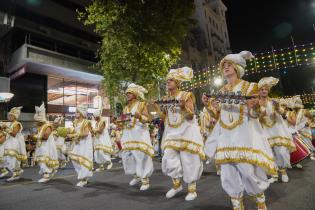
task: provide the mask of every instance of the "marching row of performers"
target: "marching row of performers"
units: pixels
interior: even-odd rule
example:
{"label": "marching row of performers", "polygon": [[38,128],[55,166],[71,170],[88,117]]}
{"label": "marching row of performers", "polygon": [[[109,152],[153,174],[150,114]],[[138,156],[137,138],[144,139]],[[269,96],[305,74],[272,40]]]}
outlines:
{"label": "marching row of performers", "polygon": [[[193,70],[187,67],[176,69],[171,69],[167,76],[167,94],[162,101],[156,101],[153,105],[156,111],[165,123],[162,145],[164,153],[162,160],[162,172],[171,178],[173,185],[166,194],[166,198],[171,198],[184,189],[182,181],[188,185],[188,191],[185,200],[190,201],[197,197],[197,187],[196,183],[200,178],[203,171],[203,161],[207,159],[214,160],[220,175],[222,186],[225,191],[230,197],[234,210],[244,210],[243,198],[244,192],[256,198],[258,210],[266,209],[264,192],[269,186],[271,182],[278,180],[279,175],[282,182],[288,182],[289,178],[285,170],[291,167],[291,163],[300,167],[298,163],[309,156],[314,160],[310,126],[312,117],[303,107],[302,101],[299,97],[283,100],[272,99],[268,97],[271,87],[277,84],[278,79],[270,77],[261,79],[258,84],[241,80],[245,72],[246,60],[253,57],[249,51],[244,51],[238,54],[230,54],[223,58],[220,64],[220,68],[227,83],[222,89],[222,94],[210,95],[205,95],[201,98],[205,106],[200,116],[200,127],[194,113],[195,107],[195,99],[192,93],[179,90],[183,81],[190,81],[193,77]],[[126,90],[127,105],[124,109],[124,114],[118,121],[123,124],[123,132],[121,138],[122,151],[121,156],[125,173],[134,176],[128,185],[134,186],[140,184],[140,190],[148,190],[150,186],[150,177],[154,170],[152,158],[154,153],[147,124],[151,121],[144,95],[147,91],[141,86],[131,83]],[[92,174],[93,160],[102,167],[108,163],[111,168],[111,161],[110,156],[113,152],[111,142],[105,126],[105,122],[100,119],[100,111],[95,112],[96,124],[92,126],[91,121],[87,120],[87,112],[82,107],[78,107],[74,124],[74,132],[66,135],[75,141],[69,155],[79,179],[77,186],[84,187]],[[36,107],[35,119],[39,127],[37,135],[32,138],[37,141],[35,158],[40,167],[40,172],[44,176],[38,182],[46,182],[55,174],[59,164],[58,160],[66,160],[63,155],[64,139],[59,137],[65,137],[61,128],[57,129],[46,121],[45,107]],[[8,115],[11,122],[10,126],[2,132],[0,151],[0,158],[4,158],[1,167],[9,169],[13,174],[11,180],[18,178],[22,174],[21,163],[26,157],[24,140],[21,136],[22,126],[17,120],[21,108],[13,108]],[[54,135],[59,136],[56,141]]]}

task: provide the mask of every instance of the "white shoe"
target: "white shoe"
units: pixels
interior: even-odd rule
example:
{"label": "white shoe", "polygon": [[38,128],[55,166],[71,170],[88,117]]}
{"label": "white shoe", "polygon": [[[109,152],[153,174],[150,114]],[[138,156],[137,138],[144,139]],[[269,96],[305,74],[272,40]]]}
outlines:
{"label": "white shoe", "polygon": [[174,197],[178,192],[182,191],[183,187],[182,189],[182,186],[181,186],[176,189],[173,188],[169,190],[166,194],[166,198],[168,198],[169,199]]}
{"label": "white shoe", "polygon": [[206,165],[209,165],[210,164],[210,160],[207,160],[206,163]]}
{"label": "white shoe", "polygon": [[142,184],[140,188],[140,191],[145,191],[149,189],[150,185],[148,184]]}
{"label": "white shoe", "polygon": [[315,156],[311,155],[310,158],[310,160],[315,160]]}
{"label": "white shoe", "polygon": [[107,170],[110,170],[112,168],[113,164],[111,161],[107,167]]}
{"label": "white shoe", "polygon": [[130,186],[133,186],[139,183],[140,181],[140,179],[138,178],[133,178],[129,183]]}
{"label": "white shoe", "polygon": [[100,167],[101,168],[98,168],[94,171],[99,172],[100,171],[104,171],[104,168]]}
{"label": "white shoe", "polygon": [[51,178],[46,178],[44,177],[38,180],[39,183],[45,183],[49,181],[50,179]]}
{"label": "white shoe", "polygon": [[188,193],[185,198],[186,201],[190,201],[194,200],[197,196],[197,193],[195,192],[191,192],[193,193]]}
{"label": "white shoe", "polygon": [[221,170],[219,170],[216,172],[219,177],[221,174]]}
{"label": "white shoe", "polygon": [[20,179],[20,176],[13,176],[11,177],[7,179],[6,178],[6,182],[10,182],[15,181]]}
{"label": "white shoe", "polygon": [[289,178],[287,174],[282,174],[281,177],[281,181],[285,183],[289,182]]}
{"label": "white shoe", "polygon": [[296,168],[301,169],[304,167],[302,165],[298,163],[298,164],[295,165]]}
{"label": "white shoe", "polygon": [[270,177],[272,178],[268,179],[268,181],[270,184],[273,183],[278,182],[278,178],[276,177]]}
{"label": "white shoe", "polygon": [[86,180],[82,180],[78,182],[76,186],[79,187],[85,187],[83,186],[87,185],[87,181]]}
{"label": "white shoe", "polygon": [[9,170],[3,170],[5,171],[0,174],[0,178],[2,178],[6,176],[6,174],[7,176],[9,172],[7,171]]}

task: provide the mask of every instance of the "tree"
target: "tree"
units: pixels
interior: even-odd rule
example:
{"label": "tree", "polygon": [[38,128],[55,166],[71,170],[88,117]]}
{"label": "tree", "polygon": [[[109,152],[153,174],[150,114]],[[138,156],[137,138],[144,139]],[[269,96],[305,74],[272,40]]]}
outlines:
{"label": "tree", "polygon": [[166,74],[169,68],[177,62],[181,53],[181,47],[184,40],[194,22],[191,18],[194,10],[194,0],[93,0],[91,4],[85,8],[85,11],[79,12],[79,19],[86,25],[92,25],[97,33],[102,39],[100,48],[98,52],[99,60],[98,66],[103,72],[106,91],[111,97],[119,95],[125,84],[129,82],[134,82],[147,88],[151,94],[156,94],[157,90],[157,78],[163,78]]}

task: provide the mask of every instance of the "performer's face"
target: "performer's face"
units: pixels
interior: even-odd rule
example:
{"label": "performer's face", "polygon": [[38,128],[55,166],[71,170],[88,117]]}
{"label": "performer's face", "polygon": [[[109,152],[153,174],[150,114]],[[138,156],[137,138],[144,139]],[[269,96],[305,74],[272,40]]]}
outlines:
{"label": "performer's face", "polygon": [[236,69],[234,67],[232,63],[228,62],[224,62],[223,65],[223,74],[225,78],[233,76],[233,75],[237,75]]}
{"label": "performer's face", "polygon": [[81,117],[81,114],[78,112],[75,113],[75,118],[78,119]]}
{"label": "performer's face", "polygon": [[9,121],[14,121],[15,119],[15,118],[12,114],[8,114],[7,118],[8,118]]}
{"label": "performer's face", "polygon": [[262,86],[264,87],[261,87],[259,91],[260,97],[264,98],[268,97],[269,92],[269,88],[266,86]]}
{"label": "performer's face", "polygon": [[134,100],[135,98],[136,100],[136,96],[132,93],[127,92],[126,97],[127,95],[127,100],[130,101]]}
{"label": "performer's face", "polygon": [[203,94],[201,99],[204,106],[205,105],[206,106],[208,104],[209,100],[210,99],[206,96],[204,95]]}
{"label": "performer's face", "polygon": [[167,89],[167,90],[171,91],[169,90],[173,90],[177,88],[177,85],[175,80],[173,79],[168,79],[166,83]]}

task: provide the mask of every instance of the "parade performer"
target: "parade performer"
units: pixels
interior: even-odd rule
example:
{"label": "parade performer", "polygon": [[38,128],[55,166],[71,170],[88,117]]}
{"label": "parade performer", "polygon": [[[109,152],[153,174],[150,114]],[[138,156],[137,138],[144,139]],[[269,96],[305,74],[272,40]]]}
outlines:
{"label": "parade performer", "polygon": [[37,181],[43,183],[49,181],[54,175],[56,173],[59,166],[57,149],[53,135],[53,127],[46,119],[46,111],[44,103],[39,107],[35,106],[35,112],[34,119],[37,123],[38,121],[38,125],[37,134],[31,139],[36,141],[35,160],[38,164],[40,168],[39,174],[43,174],[43,177]]}
{"label": "parade performer", "polygon": [[258,90],[257,83],[251,83],[241,79],[245,72],[246,60],[253,57],[251,53],[246,50],[238,54],[229,54],[222,59],[219,67],[228,83],[221,89],[226,93],[235,93],[239,91],[248,98],[242,103],[220,103],[214,100],[213,105],[220,113],[219,119],[211,134],[206,141],[205,146],[205,151],[208,156],[215,159],[217,165],[221,166],[221,183],[224,190],[231,198],[234,210],[244,210],[243,197],[244,191],[250,195],[256,197],[257,206],[259,210],[266,210],[265,197],[264,192],[269,186],[268,178],[266,174],[275,175],[277,170],[273,154],[267,139],[263,134],[263,130],[259,122],[259,114],[258,99],[254,98],[249,99],[248,97],[256,95]]}
{"label": "parade performer", "polygon": [[75,121],[73,122],[74,128],[74,133],[68,135],[68,137],[74,141],[73,150],[68,154],[72,162],[74,167],[77,174],[77,177],[79,181],[77,184],[78,187],[84,187],[88,182],[88,178],[93,176],[93,142],[91,132],[91,122],[87,118],[87,107],[83,106],[78,106],[76,110]]}
{"label": "parade performer", "polygon": [[[203,160],[205,159],[205,155],[203,151],[203,140],[194,111],[195,99],[191,92],[180,91],[180,84],[184,81],[190,81],[193,77],[193,69],[186,67],[176,69],[171,69],[167,76],[167,87],[168,95],[163,98],[164,101],[175,101],[175,103],[165,107],[162,103],[161,110],[157,103],[155,106],[156,111],[165,122],[165,128],[162,143],[162,148],[164,151],[164,155],[162,159],[162,170],[164,174],[172,178],[173,186],[166,194],[166,198],[172,198],[183,189],[181,179],[183,178],[184,182],[188,184],[188,193],[185,198],[186,201],[194,200],[197,196],[196,187],[196,183],[199,179],[203,170]],[[177,100],[180,103],[176,103]]]}
{"label": "parade performer", "polygon": [[101,110],[99,109],[93,113],[93,115],[96,121],[95,126],[93,130],[94,138],[94,160],[100,167],[95,171],[99,171],[104,170],[104,165],[107,164],[107,170],[111,169],[112,168],[111,155],[114,152],[108,130],[106,127],[106,123],[101,117]]}
{"label": "parade performer", "polygon": [[[3,128],[0,127],[0,178],[2,178],[6,176],[9,172],[5,167],[4,154],[4,149],[5,143],[7,136],[7,134],[4,130],[3,132]],[[1,127],[3,123],[1,122],[0,121],[1,125]]]}
{"label": "parade performer", "polygon": [[[276,99],[272,99],[268,97],[271,88],[277,84],[279,80],[275,78],[271,77],[265,77],[260,80],[258,84],[260,100],[259,102],[260,108],[260,117],[259,119],[262,126],[268,139],[270,145],[272,149],[278,169],[281,175],[281,182],[288,182],[289,178],[286,172],[287,168],[291,168],[290,157],[290,153],[296,150],[296,148],[293,142],[292,136],[288,129],[286,124],[281,115],[281,110],[280,103]],[[268,182],[272,183],[278,181],[278,174],[271,177]]]}
{"label": "parade performer", "polygon": [[296,129],[302,140],[311,152],[310,158],[311,160],[315,160],[315,156],[314,155],[315,149],[312,143],[312,133],[310,125],[313,119],[312,114],[308,111],[310,110],[305,109],[302,101],[300,97],[301,96],[295,96],[293,98],[295,106],[296,118],[295,120],[296,124]]}
{"label": "parade performer", "polygon": [[123,126],[123,130],[121,139],[122,153],[122,160],[125,174],[132,175],[135,177],[130,181],[129,185],[133,186],[140,182],[142,184],[140,188],[141,192],[142,191],[149,189],[149,178],[153,172],[153,163],[152,158],[154,155],[154,150],[150,138],[149,129],[147,125],[150,119],[146,103],[138,100],[139,99],[144,100],[144,94],[147,93],[147,90],[141,86],[134,84],[130,84],[126,90],[127,100],[128,105],[124,108],[123,112],[129,119],[129,121],[126,121]]}
{"label": "parade performer", "polygon": [[20,115],[22,107],[13,107],[8,114],[8,120],[10,121],[9,125],[10,126],[6,128],[7,136],[4,148],[4,160],[5,168],[9,169],[13,176],[6,180],[8,182],[14,181],[20,179],[20,175],[24,172],[21,168],[22,162],[28,161],[27,160],[27,156],[25,142],[24,137],[22,133],[23,128],[21,123],[17,121]]}
{"label": "parade performer", "polygon": [[65,143],[65,139],[67,135],[68,131],[66,130],[68,129],[63,126],[62,126],[64,119],[63,117],[59,117],[55,118],[54,122],[55,132],[54,130],[55,141],[57,149],[58,155],[59,164],[60,168],[65,168],[65,167],[67,163],[67,147]]}

